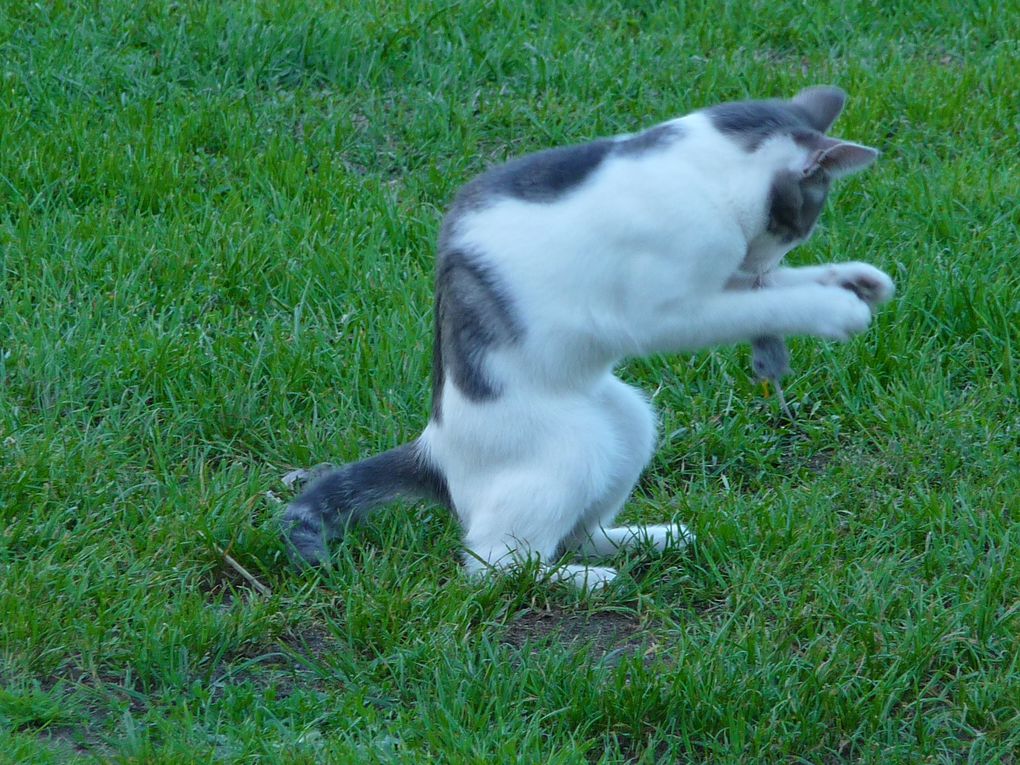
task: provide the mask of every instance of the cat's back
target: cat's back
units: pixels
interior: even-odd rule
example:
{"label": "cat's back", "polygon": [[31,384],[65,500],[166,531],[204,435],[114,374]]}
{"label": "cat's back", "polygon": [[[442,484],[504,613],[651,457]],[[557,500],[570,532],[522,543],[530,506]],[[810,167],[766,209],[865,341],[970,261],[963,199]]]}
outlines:
{"label": "cat's back", "polygon": [[440,258],[447,250],[465,247],[489,251],[495,242],[517,243],[531,249],[541,244],[559,247],[591,238],[602,242],[641,231],[647,233],[704,219],[718,200],[719,178],[727,174],[727,165],[740,162],[730,142],[724,140],[703,115],[697,112],[653,126],[637,133],[597,139],[591,142],[539,151],[490,168],[465,185],[456,196],[445,217],[440,237]]}

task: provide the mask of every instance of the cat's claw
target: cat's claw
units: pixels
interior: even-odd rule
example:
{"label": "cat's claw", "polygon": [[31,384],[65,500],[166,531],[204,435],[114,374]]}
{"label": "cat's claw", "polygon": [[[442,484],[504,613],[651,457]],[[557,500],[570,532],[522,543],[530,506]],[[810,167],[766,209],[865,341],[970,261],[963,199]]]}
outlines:
{"label": "cat's claw", "polygon": [[891,299],[895,292],[895,285],[891,278],[882,271],[868,264],[859,261],[834,265],[826,278],[825,283],[838,286],[853,293],[859,299],[865,303],[872,309]]}

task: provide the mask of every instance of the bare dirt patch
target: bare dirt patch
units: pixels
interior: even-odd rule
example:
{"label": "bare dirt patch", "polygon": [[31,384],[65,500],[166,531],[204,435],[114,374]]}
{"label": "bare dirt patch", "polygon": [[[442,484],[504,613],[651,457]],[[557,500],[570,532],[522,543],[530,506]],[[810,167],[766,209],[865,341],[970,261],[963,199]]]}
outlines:
{"label": "bare dirt patch", "polygon": [[214,696],[222,696],[228,686],[250,683],[261,691],[272,691],[276,699],[288,698],[298,688],[323,688],[326,684],[324,674],[328,665],[328,656],[340,649],[338,641],[328,630],[319,626],[312,626],[297,634],[290,634],[262,650],[245,652],[234,656],[213,678]]}
{"label": "bare dirt patch", "polygon": [[83,728],[59,725],[45,728],[36,734],[39,740],[43,742],[54,752],[63,753],[73,756],[98,756],[106,753],[106,748],[101,739],[93,731]]}
{"label": "bare dirt patch", "polygon": [[634,615],[614,612],[578,613],[553,609],[545,611],[526,611],[508,624],[501,641],[521,650],[529,649],[533,651],[552,642],[571,647],[587,647],[594,659],[602,659],[611,655],[616,658],[641,652],[651,641],[651,636],[646,627]]}

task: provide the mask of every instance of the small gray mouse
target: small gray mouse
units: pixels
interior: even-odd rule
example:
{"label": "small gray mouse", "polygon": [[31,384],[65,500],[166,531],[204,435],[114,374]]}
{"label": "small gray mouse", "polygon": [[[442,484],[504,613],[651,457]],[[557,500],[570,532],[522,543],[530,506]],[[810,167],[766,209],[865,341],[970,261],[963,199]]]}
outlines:
{"label": "small gray mouse", "polygon": [[[791,372],[789,351],[784,339],[777,336],[762,336],[752,340],[752,367],[757,380],[771,382],[775,389],[781,410],[786,417],[792,422],[794,418],[785,398],[781,383],[782,378]],[[763,289],[765,285],[765,274],[760,274],[753,280],[752,289]]]}
{"label": "small gray mouse", "polygon": [[781,379],[792,371],[789,364],[790,354],[785,342],[782,338],[774,336],[758,337],[752,341],[752,367],[757,379],[770,381],[775,389],[782,412],[791,422],[794,418],[785,398],[781,383]]}

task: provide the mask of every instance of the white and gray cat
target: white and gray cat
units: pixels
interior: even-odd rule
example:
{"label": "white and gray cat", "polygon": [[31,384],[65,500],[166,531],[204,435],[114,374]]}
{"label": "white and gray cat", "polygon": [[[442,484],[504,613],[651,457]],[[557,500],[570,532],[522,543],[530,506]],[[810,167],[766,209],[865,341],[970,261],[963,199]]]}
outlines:
{"label": "white and gray cat", "polygon": [[892,297],[893,283],[884,272],[860,262],[793,268],[777,267],[787,252],[810,236],[833,179],[864,169],[876,159],[877,150],[824,135],[845,105],[845,93],[836,87],[813,87],[790,99],[723,103],[640,132],[532,154],[489,170],[462,188],[444,220],[439,238],[436,287],[432,417],[419,439],[368,459],[332,470],[311,484],[287,509],[284,520],[289,545],[301,560],[316,565],[328,558],[327,544],[371,509],[399,497],[429,497],[453,509],[463,526],[467,568],[473,572],[504,569],[536,556],[553,577],[592,589],[613,580],[614,569],[578,564],[554,565],[560,555],[571,550],[585,559],[600,558],[644,541],[659,549],[688,543],[694,536],[682,525],[613,526],[613,522],[654,451],[656,418],[645,395],[614,376],[614,368],[625,358],[755,340],[760,374],[781,374],[787,361],[781,337],[798,334],[842,341],[868,328],[875,306]]}

